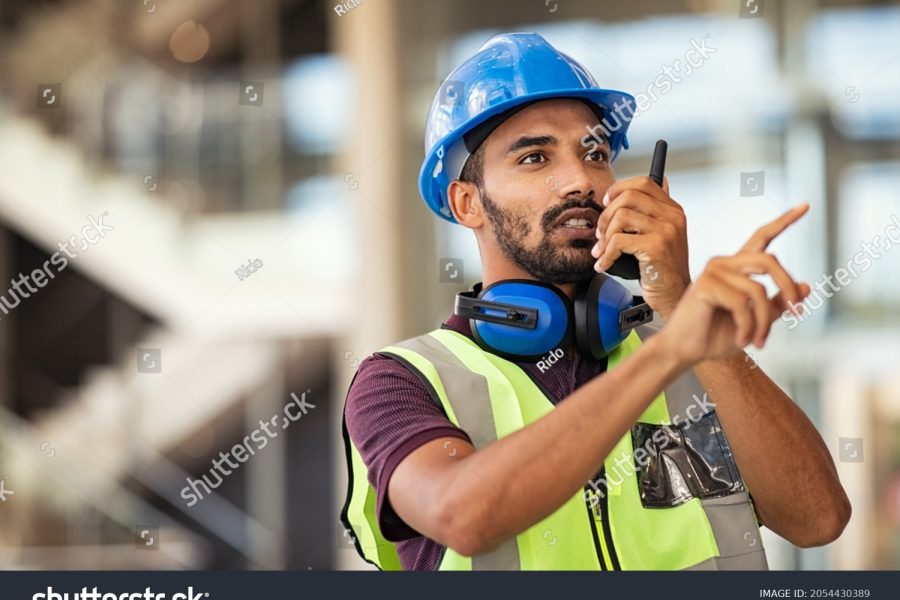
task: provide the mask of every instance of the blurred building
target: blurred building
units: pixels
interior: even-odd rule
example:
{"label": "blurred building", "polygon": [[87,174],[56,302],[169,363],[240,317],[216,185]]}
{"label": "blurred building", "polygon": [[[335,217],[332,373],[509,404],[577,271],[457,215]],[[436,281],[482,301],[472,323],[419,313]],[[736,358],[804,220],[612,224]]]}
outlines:
{"label": "blurred building", "polygon": [[[688,213],[692,271],[698,274],[711,256],[733,252],[755,228],[797,202],[810,202],[812,212],[772,247],[783,263],[802,280],[814,282],[835,273],[900,217],[900,5],[860,0],[698,0],[607,3],[573,0],[415,2],[411,0],[189,0],[4,0],[0,5],[0,477],[9,494],[0,505],[0,565],[5,568],[337,569],[362,567],[337,519],[347,481],[339,425],[344,395],[358,361],[384,345],[431,329],[450,314],[454,294],[479,280],[479,258],[471,232],[435,220],[416,193],[425,116],[433,94],[451,67],[499,30],[533,30],[588,65],[602,86],[655,96],[630,127],[631,148],[614,165],[620,178],[646,173],[654,140],[668,139],[670,191]],[[766,349],[752,356],[804,408],[823,433],[854,506],[853,519],[841,539],[826,548],[799,550],[769,532],[765,540],[773,568],[900,568],[900,278],[900,250],[883,249],[868,269],[822,301],[801,324],[780,323]],[[694,43],[713,49],[698,66],[663,88],[658,80]],[[256,452],[214,486],[212,464],[238,445]],[[302,396],[314,407],[282,423],[286,408]],[[278,416],[271,436],[261,425]]]}

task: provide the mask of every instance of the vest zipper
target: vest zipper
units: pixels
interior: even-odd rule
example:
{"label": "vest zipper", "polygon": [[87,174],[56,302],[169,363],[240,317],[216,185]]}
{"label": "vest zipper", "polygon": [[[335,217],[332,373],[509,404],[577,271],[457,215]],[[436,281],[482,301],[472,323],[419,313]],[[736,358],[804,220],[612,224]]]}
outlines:
{"label": "vest zipper", "polygon": [[[612,540],[611,530],[609,526],[608,505],[605,493],[596,504],[592,501],[586,505],[594,543],[599,563],[603,571],[612,570],[621,570]],[[526,369],[520,367],[521,371],[530,379],[555,407],[560,401],[535,377]],[[588,483],[583,488],[592,498],[597,495]],[[603,477],[606,469],[601,469],[598,478]],[[605,557],[607,553],[609,557],[608,563]]]}
{"label": "vest zipper", "polygon": [[[600,497],[599,508],[599,512],[602,523],[602,530],[612,567],[611,570],[621,570],[614,544],[610,525],[608,503],[608,498],[605,493]],[[601,476],[606,472],[601,471]]]}
{"label": "vest zipper", "polygon": [[[591,520],[598,557],[604,570],[621,570],[614,544],[609,523],[609,517],[608,500],[605,494],[597,494],[588,483],[585,488],[590,499],[588,510]],[[598,479],[603,477],[605,471],[601,470],[598,475]]]}
{"label": "vest zipper", "polygon": [[599,513],[599,501],[594,509],[596,495],[593,491],[590,485],[585,485],[584,489],[590,499],[586,506],[591,527],[592,536],[598,560],[603,571],[609,570],[601,545],[600,538],[598,532],[602,529],[598,527]]}

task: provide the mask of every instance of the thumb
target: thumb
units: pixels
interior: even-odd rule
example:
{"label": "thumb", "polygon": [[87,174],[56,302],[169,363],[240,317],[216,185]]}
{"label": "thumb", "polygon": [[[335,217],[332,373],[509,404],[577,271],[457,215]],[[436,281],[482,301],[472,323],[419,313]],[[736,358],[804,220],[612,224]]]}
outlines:
{"label": "thumb", "polygon": [[665,175],[663,177],[662,188],[664,192],[668,195],[669,195],[669,182],[668,177],[669,176]]}

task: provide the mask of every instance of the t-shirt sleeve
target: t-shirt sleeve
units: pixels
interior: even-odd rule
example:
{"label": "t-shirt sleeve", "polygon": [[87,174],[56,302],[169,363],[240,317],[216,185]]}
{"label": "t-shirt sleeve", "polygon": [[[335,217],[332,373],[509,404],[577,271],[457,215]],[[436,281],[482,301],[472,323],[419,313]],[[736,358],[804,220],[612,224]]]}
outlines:
{"label": "t-shirt sleeve", "polygon": [[400,541],[421,535],[400,519],[391,506],[387,497],[388,482],[396,466],[413,451],[429,441],[443,437],[456,437],[471,442],[467,434],[448,419],[419,377],[399,361],[387,355],[374,354],[361,362],[346,399],[345,414],[348,433],[367,468],[369,482],[377,492],[376,509],[382,534],[388,541]]}

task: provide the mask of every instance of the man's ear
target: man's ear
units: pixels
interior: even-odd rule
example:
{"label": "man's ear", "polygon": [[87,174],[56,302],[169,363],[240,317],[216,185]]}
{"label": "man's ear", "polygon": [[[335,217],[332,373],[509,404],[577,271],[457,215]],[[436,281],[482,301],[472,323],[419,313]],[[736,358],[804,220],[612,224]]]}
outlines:
{"label": "man's ear", "polygon": [[457,179],[452,181],[448,187],[448,204],[455,219],[462,225],[472,229],[478,229],[483,224],[483,211],[477,186],[473,183]]}

